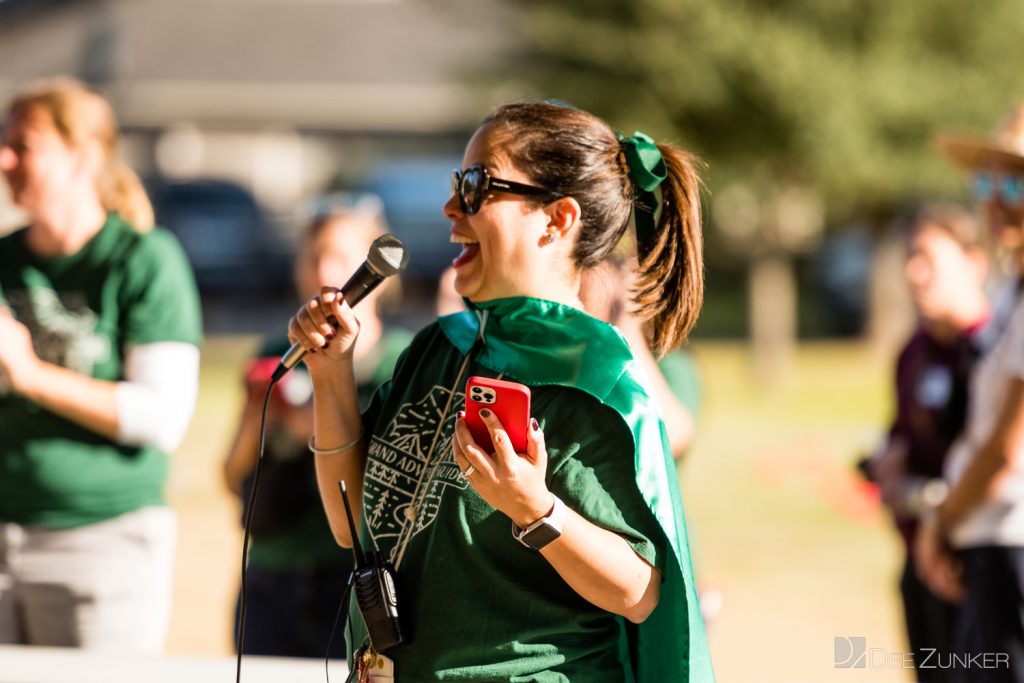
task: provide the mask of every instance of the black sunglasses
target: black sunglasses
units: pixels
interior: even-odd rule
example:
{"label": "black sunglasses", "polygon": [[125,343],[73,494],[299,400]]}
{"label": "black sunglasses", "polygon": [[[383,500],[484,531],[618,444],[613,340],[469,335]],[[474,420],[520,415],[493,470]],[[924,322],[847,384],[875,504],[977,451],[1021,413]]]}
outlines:
{"label": "black sunglasses", "polygon": [[490,175],[483,165],[474,165],[462,171],[456,170],[452,173],[451,193],[459,196],[460,208],[466,215],[472,215],[478,212],[488,191],[498,191],[525,196],[547,197],[549,202],[564,197],[564,194],[538,187],[496,178]]}

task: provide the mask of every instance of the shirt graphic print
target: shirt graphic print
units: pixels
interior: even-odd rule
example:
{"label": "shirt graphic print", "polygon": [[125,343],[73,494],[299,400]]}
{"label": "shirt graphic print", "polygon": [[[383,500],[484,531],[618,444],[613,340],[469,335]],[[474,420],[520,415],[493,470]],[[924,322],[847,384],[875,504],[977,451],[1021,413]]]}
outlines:
{"label": "shirt graphic print", "polygon": [[400,561],[393,553],[434,521],[448,486],[463,490],[469,485],[460,475],[460,470],[453,457],[451,444],[457,413],[464,406],[464,393],[460,391],[453,394],[450,388],[434,385],[423,399],[402,404],[391,422],[380,435],[375,435],[370,444],[363,496],[367,527],[378,548],[390,550],[392,562]]}
{"label": "shirt graphic print", "polygon": [[7,303],[17,319],[29,328],[36,354],[43,360],[91,377],[94,365],[106,361],[111,351],[110,338],[96,332],[98,315],[87,306],[85,295],[78,293],[59,294],[50,288],[39,287],[34,289],[9,292],[6,297]]}

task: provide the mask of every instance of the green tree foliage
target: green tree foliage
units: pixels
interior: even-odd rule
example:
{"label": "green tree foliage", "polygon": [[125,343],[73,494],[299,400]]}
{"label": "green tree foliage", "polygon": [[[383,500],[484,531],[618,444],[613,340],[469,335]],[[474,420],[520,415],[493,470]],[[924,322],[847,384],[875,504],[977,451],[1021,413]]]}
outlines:
{"label": "green tree foliage", "polygon": [[1014,101],[1024,99],[1024,12],[1017,0],[572,0],[526,0],[526,42],[520,70],[541,95],[561,98],[606,117],[616,126],[642,129],[658,138],[674,139],[708,160],[710,188],[738,181],[765,197],[783,184],[811,188],[823,198],[830,218],[891,206],[908,197],[955,192],[959,176],[937,153],[931,141],[938,130],[988,132]]}

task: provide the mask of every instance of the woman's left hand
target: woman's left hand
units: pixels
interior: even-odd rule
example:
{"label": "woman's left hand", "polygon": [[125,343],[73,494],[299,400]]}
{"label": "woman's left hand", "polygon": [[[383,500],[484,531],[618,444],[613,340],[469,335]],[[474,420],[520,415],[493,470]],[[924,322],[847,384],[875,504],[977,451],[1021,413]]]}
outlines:
{"label": "woman's left hand", "polygon": [[547,455],[543,434],[536,420],[532,419],[527,435],[527,452],[522,454],[515,452],[508,436],[496,415],[490,410],[485,418],[482,411],[481,416],[491,436],[495,449],[494,455],[487,454],[474,440],[461,412],[456,424],[452,441],[454,458],[459,468],[464,472],[471,466],[475,468],[466,479],[474,490],[493,507],[505,514],[521,529],[548,515],[553,505],[553,497],[546,484]]}
{"label": "woman's left hand", "polygon": [[0,339],[5,340],[0,346],[0,372],[6,376],[12,387],[16,392],[20,392],[27,377],[39,361],[34,349],[30,331],[26,326],[14,318],[10,311],[0,306]]}

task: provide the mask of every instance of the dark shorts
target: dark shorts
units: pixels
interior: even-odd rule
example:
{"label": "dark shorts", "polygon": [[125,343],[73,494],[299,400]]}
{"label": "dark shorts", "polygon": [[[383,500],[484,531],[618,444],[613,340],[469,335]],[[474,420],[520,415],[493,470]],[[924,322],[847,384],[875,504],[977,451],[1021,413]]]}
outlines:
{"label": "dark shorts", "polygon": [[330,638],[330,657],[343,659],[346,655],[345,635],[340,624],[332,639],[331,634],[348,579],[348,572],[340,569],[330,568],[275,570],[250,565],[247,574],[247,614],[244,653],[249,655],[324,658]]}
{"label": "dark shorts", "polygon": [[962,550],[959,554],[963,561],[966,598],[961,608],[955,635],[954,652],[966,659],[953,667],[954,681],[976,683],[1024,682],[1024,547],[985,546]]}
{"label": "dark shorts", "polygon": [[[918,576],[912,558],[908,556],[900,583],[908,638],[915,664],[932,661],[940,652],[943,660],[947,660],[953,648],[957,611],[957,606],[938,597],[925,586]],[[917,680],[921,683],[946,683],[954,680],[950,668],[926,667],[917,667]]]}

